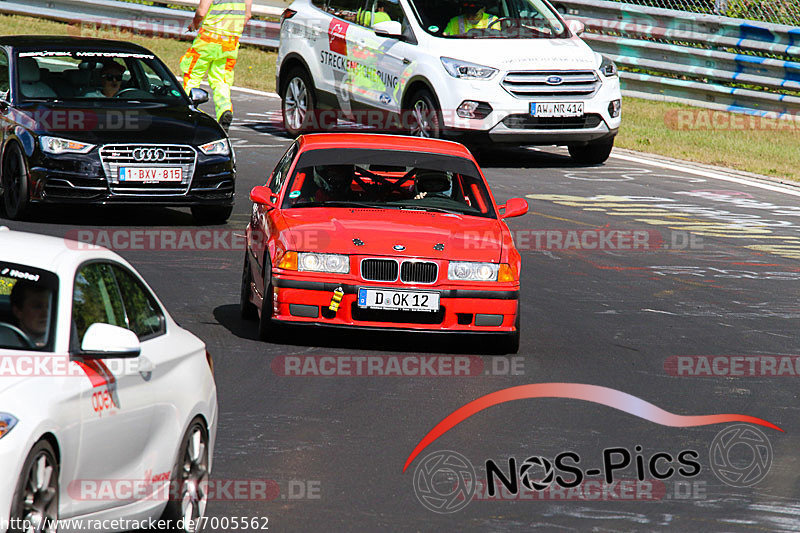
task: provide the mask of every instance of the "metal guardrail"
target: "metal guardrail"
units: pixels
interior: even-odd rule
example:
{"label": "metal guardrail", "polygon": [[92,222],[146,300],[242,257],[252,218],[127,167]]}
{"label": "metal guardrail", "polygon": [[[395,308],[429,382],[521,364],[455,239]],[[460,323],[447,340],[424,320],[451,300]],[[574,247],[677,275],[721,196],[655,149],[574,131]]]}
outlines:
{"label": "metal guardrail", "polygon": [[582,36],[595,51],[605,54],[618,64],[624,95],[666,101],[675,101],[712,109],[759,115],[775,115],[787,118],[800,118],[800,63],[793,59],[800,57],[800,27],[796,27],[599,0],[554,0],[555,6],[567,16],[580,19],[586,26],[587,32]]}
{"label": "metal guardrail", "polygon": [[[76,36],[80,35],[82,28],[92,26],[122,30],[130,30],[134,33],[191,40],[195,35],[185,32],[193,16],[193,11],[152,6],[112,0],[0,0],[0,12],[20,15],[40,17],[70,23]],[[277,49],[279,42],[279,23],[259,20],[250,20],[240,41],[245,44],[255,45],[267,49]],[[177,3],[172,0],[166,0],[170,3]]]}

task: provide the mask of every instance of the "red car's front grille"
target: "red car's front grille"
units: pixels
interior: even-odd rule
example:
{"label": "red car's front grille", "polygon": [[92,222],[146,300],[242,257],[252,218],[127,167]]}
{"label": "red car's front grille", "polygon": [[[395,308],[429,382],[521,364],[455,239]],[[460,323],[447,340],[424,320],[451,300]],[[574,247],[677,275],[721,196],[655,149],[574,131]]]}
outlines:
{"label": "red car's front grille", "polygon": [[427,262],[406,261],[402,263],[400,277],[403,282],[410,283],[433,283],[437,280],[438,274],[438,267],[437,263]]}
{"label": "red car's front grille", "polygon": [[364,280],[373,281],[397,281],[399,266],[397,261],[389,259],[366,259],[361,262],[361,275]]}
{"label": "red car's front grille", "polygon": [[436,282],[438,277],[438,264],[427,261],[422,261],[406,260],[400,265],[398,261],[393,259],[364,259],[361,263],[361,275],[364,280],[371,281],[382,281],[391,282],[399,279],[405,283],[418,283],[431,284]]}

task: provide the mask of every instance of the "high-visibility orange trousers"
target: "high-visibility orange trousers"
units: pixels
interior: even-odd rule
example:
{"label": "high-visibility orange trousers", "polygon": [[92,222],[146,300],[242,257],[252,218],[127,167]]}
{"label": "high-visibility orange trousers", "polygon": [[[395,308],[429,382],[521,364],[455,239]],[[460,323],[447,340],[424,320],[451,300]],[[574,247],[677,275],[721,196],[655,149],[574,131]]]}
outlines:
{"label": "high-visibility orange trousers", "polygon": [[204,77],[208,73],[208,80],[213,92],[213,98],[216,110],[216,116],[218,120],[225,111],[232,111],[231,88],[234,82],[234,68],[237,60],[239,47],[238,38],[216,36],[205,33],[201,32],[181,59],[180,66],[183,73],[183,87],[187,93],[193,88],[199,87]]}

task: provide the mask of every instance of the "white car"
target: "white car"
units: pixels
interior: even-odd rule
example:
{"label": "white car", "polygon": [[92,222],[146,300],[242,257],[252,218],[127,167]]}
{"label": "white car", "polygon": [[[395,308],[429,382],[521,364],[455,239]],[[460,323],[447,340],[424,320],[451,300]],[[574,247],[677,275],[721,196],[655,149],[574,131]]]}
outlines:
{"label": "white car", "polygon": [[[62,239],[0,229],[0,464],[4,470],[0,487],[0,531],[24,531],[55,531],[55,527],[36,527],[44,520],[67,519],[98,520],[106,532],[130,528],[130,523],[110,519],[142,520],[172,518],[172,526],[195,532],[205,511],[217,425],[218,409],[213,364],[203,342],[176,324],[138,273],[118,255],[105,249]],[[60,532],[68,529],[61,520]]]}
{"label": "white car", "polygon": [[282,15],[276,79],[286,130],[293,135],[332,126],[339,115],[386,130],[400,130],[413,135],[435,137],[446,136],[474,144],[501,143],[568,146],[572,157],[582,163],[601,163],[608,158],[621,122],[621,96],[618,72],[612,61],[592,51],[579,37],[584,25],[578,20],[567,21],[545,0],[295,0]]}

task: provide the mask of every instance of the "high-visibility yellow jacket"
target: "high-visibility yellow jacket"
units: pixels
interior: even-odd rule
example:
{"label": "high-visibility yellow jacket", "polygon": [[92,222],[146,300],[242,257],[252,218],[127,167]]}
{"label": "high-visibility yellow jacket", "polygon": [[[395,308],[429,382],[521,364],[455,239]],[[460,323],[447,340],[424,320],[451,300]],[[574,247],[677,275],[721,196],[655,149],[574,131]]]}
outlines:
{"label": "high-visibility yellow jacket", "polygon": [[244,1],[226,0],[213,0],[208,13],[204,19],[202,25],[202,30],[208,32],[227,36],[240,37],[244,29],[246,18],[246,4]]}
{"label": "high-visibility yellow jacket", "polygon": [[487,29],[491,23],[498,19],[496,17],[486,13],[484,13],[480,20],[474,23],[469,20],[466,15],[462,15],[452,18],[449,22],[443,33],[447,36],[458,35],[464,34],[471,29]]}

